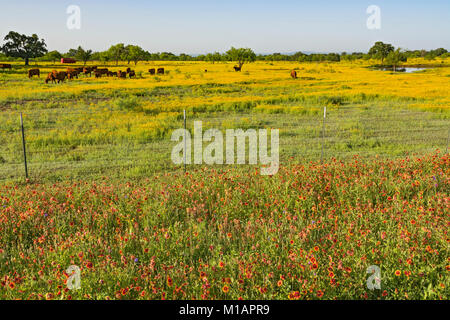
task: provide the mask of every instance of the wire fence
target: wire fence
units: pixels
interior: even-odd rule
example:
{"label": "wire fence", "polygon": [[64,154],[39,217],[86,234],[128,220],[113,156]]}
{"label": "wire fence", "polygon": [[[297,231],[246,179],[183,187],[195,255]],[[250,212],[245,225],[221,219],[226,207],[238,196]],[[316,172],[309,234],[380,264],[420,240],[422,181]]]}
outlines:
{"label": "wire fence", "polygon": [[[119,138],[113,134],[109,137],[96,140],[91,137],[89,127],[84,131],[76,132],[76,140],[67,139],[52,143],[52,134],[64,133],[71,130],[70,124],[58,122],[59,111],[40,115],[34,111],[24,115],[24,126],[26,153],[23,152],[22,133],[20,123],[20,113],[11,111],[8,117],[3,117],[4,124],[0,128],[0,138],[4,140],[0,146],[0,181],[25,179],[25,154],[27,170],[31,179],[46,179],[55,180],[93,178],[102,176],[123,178],[140,177],[162,172],[184,170],[184,166],[172,163],[171,156],[172,149],[177,143],[170,140],[170,133],[156,139],[138,139],[132,135]],[[396,117],[381,114],[374,116],[346,116],[345,112],[331,111],[324,120],[322,114],[307,117],[278,114],[259,115],[258,121],[249,124],[246,129],[276,128],[280,130],[279,146],[280,162],[291,161],[317,161],[330,158],[345,159],[357,154],[361,157],[368,158],[376,155],[392,157],[437,152],[447,153],[450,134],[448,118],[430,113],[418,112],[399,112]],[[221,118],[207,117],[201,114],[188,116],[187,127],[193,133],[193,120],[202,120],[209,125],[203,129],[214,127],[222,128]],[[64,116],[75,116],[84,117],[88,115],[99,116],[98,112],[82,113],[67,111]],[[40,144],[29,138],[48,137],[48,143]],[[96,127],[101,127],[111,132],[115,129],[103,127],[103,123],[97,123]],[[181,113],[178,128],[183,128],[183,117]],[[187,170],[193,170],[199,166],[187,165]]]}

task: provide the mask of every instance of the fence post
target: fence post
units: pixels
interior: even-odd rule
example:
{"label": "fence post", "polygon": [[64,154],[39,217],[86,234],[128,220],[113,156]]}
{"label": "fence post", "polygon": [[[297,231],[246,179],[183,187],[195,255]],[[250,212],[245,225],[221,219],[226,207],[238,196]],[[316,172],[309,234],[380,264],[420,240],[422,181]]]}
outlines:
{"label": "fence post", "polygon": [[326,105],[324,108],[323,122],[322,135],[322,142],[321,159],[321,163],[323,162],[324,146],[324,138],[325,126],[326,110]]}
{"label": "fence post", "polygon": [[22,135],[22,139],[23,149],[24,159],[25,171],[26,179],[28,179],[28,174],[27,161],[26,152],[25,137],[23,121],[23,117],[21,112],[20,114],[21,129]]}
{"label": "fence post", "polygon": [[187,156],[187,152],[186,147],[187,149],[186,140],[186,111],[184,108],[183,112],[184,122],[184,171],[186,174],[186,166]]}

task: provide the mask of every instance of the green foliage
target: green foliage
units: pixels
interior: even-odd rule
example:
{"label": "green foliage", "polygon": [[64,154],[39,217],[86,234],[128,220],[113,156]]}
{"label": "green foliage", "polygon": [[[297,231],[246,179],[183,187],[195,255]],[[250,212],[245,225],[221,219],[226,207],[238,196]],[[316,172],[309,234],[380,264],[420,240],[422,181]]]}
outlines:
{"label": "green foliage", "polygon": [[45,61],[52,61],[54,64],[57,60],[58,61],[63,57],[61,53],[56,50],[54,50],[49,52],[43,56],[42,56],[40,60]]}
{"label": "green foliage", "polygon": [[222,60],[222,56],[219,52],[215,52],[213,53],[208,53],[205,57],[205,61],[208,61],[214,63]]}
{"label": "green foliage", "polygon": [[84,66],[86,64],[88,60],[92,57],[92,50],[85,50],[80,46],[79,46],[76,52],[75,57],[80,60],[84,62]]}
{"label": "green foliage", "polygon": [[129,64],[131,60],[132,61],[137,65],[138,62],[144,59],[145,55],[145,51],[140,47],[136,45],[129,45],[126,47],[127,53],[127,61]]}
{"label": "green foliage", "polygon": [[231,49],[226,52],[226,54],[229,60],[238,62],[240,68],[244,63],[253,62],[256,60],[256,55],[251,48],[237,48],[231,47]]}
{"label": "green foliage", "polygon": [[388,56],[390,52],[394,51],[394,47],[390,44],[386,44],[380,41],[377,41],[371,48],[368,53],[370,55],[374,58],[380,59],[382,64],[384,60],[387,56]]}
{"label": "green foliage", "polygon": [[115,61],[117,66],[119,64],[117,63],[125,57],[126,59],[127,51],[123,43],[118,43],[120,44],[113,45],[107,50],[106,57],[107,55],[110,61]]}
{"label": "green foliage", "polygon": [[392,51],[388,54],[386,58],[386,62],[394,67],[394,71],[400,62],[405,62],[407,61],[407,57],[406,56],[403,52],[402,53],[400,48],[399,48],[394,51]]}
{"label": "green foliage", "polygon": [[7,56],[10,57],[23,58],[25,61],[25,65],[28,65],[30,58],[34,58],[41,57],[47,52],[46,45],[44,39],[39,40],[38,36],[36,34],[32,34],[32,36],[27,36],[24,34],[20,34],[11,30],[5,37],[3,40],[7,42],[1,47],[1,51]]}

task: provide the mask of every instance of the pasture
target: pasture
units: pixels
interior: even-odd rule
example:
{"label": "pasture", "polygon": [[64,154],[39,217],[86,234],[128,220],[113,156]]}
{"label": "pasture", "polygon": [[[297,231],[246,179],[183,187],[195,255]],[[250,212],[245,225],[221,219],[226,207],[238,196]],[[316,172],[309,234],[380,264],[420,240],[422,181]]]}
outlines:
{"label": "pasture", "polygon": [[[449,216],[449,173],[450,59],[428,62],[437,66],[413,74],[371,70],[374,61],[327,63],[259,62],[244,64],[241,72],[235,72],[231,63],[181,62],[142,62],[131,66],[137,78],[83,77],[59,84],[45,83],[45,75],[54,70],[63,71],[67,66],[48,64],[30,65],[41,70],[41,76],[28,79],[27,69],[19,64],[0,72],[0,298],[43,299],[427,299],[448,299],[449,277],[448,234]],[[174,142],[170,141],[171,131],[183,127],[183,110],[187,111],[189,130],[195,120],[202,120],[205,128],[273,128],[280,129],[280,171],[274,176],[260,176],[256,165],[189,165],[187,172],[171,162],[170,155]],[[372,291],[366,288],[367,269],[371,264],[381,267],[381,290]],[[70,264],[81,267],[81,289],[67,290],[67,268]],[[19,118],[23,113],[30,179],[24,182],[22,141]],[[89,64],[115,71],[124,70],[129,66],[123,62],[118,65]],[[148,68],[165,68],[165,75],[150,75]],[[322,140],[323,109],[326,105],[327,113]],[[411,59],[408,64],[425,64],[423,59]],[[290,78],[291,70],[296,70],[298,79]],[[324,162],[320,161],[323,142]]]}
{"label": "pasture", "polygon": [[[136,71],[136,79],[120,79],[116,77],[83,77],[59,84],[44,84],[45,75],[53,70],[64,70],[68,66],[56,65],[29,66],[41,69],[41,78],[27,79],[25,68],[16,64],[12,70],[0,72],[0,118],[2,143],[0,147],[0,180],[14,180],[22,177],[23,156],[19,123],[19,112],[23,112],[31,177],[53,181],[103,176],[134,177],[146,176],[166,170],[179,170],[170,162],[170,151],[174,144],[170,139],[171,131],[183,126],[182,111],[187,109],[189,129],[194,120],[203,120],[205,128],[280,128],[280,156],[282,162],[292,157],[300,161],[317,160],[321,155],[321,138],[323,107],[327,106],[324,143],[325,157],[342,159],[357,154],[361,156],[401,156],[414,153],[423,154],[438,149],[444,152],[447,146],[448,130],[450,68],[434,68],[416,73],[394,73],[386,71],[375,71],[368,68],[369,63],[318,63],[260,62],[244,65],[242,72],[234,72],[232,63],[172,62],[141,62],[136,66],[124,64],[99,66],[113,71],[124,70],[129,66]],[[147,69],[165,67],[165,75],[150,75]],[[293,69],[297,71],[299,79],[292,79],[289,72]],[[450,63],[435,61],[439,65]]]}

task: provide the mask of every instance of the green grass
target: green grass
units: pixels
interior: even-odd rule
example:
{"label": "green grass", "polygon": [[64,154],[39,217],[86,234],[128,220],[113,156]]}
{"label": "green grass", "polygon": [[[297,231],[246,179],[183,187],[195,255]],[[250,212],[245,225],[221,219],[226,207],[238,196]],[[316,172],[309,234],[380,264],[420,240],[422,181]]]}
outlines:
{"label": "green grass", "polygon": [[[26,136],[30,142],[26,145],[31,178],[51,181],[63,179],[96,178],[104,175],[113,176],[146,176],[166,170],[176,170],[181,169],[172,164],[170,158],[171,149],[176,144],[170,141],[171,130],[165,130],[162,137],[137,137],[132,135],[133,123],[124,124],[131,132],[130,137],[114,135],[114,128],[102,128],[102,118],[109,118],[120,112],[132,112],[139,107],[139,100],[135,98],[121,98],[112,107],[112,112],[101,113],[94,107],[81,103],[71,107],[69,112],[65,103],[52,105],[46,104],[46,108],[25,107],[0,113],[0,121],[3,125],[0,135],[3,142],[0,147],[2,162],[0,168],[0,177],[7,180],[20,178],[23,174],[22,165],[23,156],[19,123],[19,109],[24,112]],[[368,104],[364,106],[358,105],[347,105],[328,108],[325,126],[324,152],[325,158],[334,157],[340,159],[348,158],[356,154],[363,156],[379,155],[389,157],[394,157],[417,153],[422,154],[438,149],[445,151],[447,141],[448,119],[445,114],[432,113],[385,105]],[[256,112],[251,110],[230,112],[204,112],[188,113],[188,126],[192,131],[193,120],[203,120],[203,129],[216,128],[224,130],[228,128],[280,128],[280,159],[282,163],[291,157],[301,161],[317,160],[321,157],[322,131],[322,110],[304,114],[289,114],[290,105],[286,105],[281,113],[271,114]],[[181,128],[183,124],[180,117],[171,123],[172,129]],[[104,135],[92,135],[91,131],[97,128],[104,130]],[[93,120],[85,122],[86,115],[91,115]],[[142,117],[152,117],[144,113]]]}

